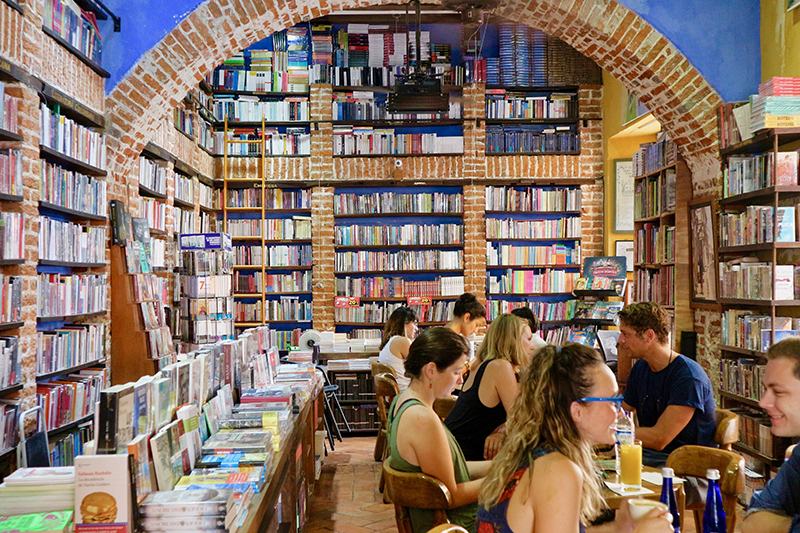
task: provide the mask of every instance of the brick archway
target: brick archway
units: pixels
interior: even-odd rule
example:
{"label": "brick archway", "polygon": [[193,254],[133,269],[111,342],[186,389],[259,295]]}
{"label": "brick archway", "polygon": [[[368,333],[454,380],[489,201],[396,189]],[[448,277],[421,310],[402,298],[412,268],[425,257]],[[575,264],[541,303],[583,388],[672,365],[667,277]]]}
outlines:
{"label": "brick archway", "polygon": [[[575,0],[568,4],[557,0],[507,0],[497,13],[507,19],[527,23],[565,41],[619,79],[646,104],[680,148],[692,171],[695,189],[710,190],[716,183],[719,169],[715,149],[717,141],[715,108],[722,103],[722,99],[676,47],[637,14],[613,0]],[[341,0],[334,2],[307,0],[280,2],[273,0],[208,0],[199,6],[154,47],[143,56],[107,97],[109,169],[118,178],[127,175],[153,131],[158,119],[171,111],[188,91],[207,73],[231,55],[273,33],[303,21],[344,9],[391,3],[387,0]]]}

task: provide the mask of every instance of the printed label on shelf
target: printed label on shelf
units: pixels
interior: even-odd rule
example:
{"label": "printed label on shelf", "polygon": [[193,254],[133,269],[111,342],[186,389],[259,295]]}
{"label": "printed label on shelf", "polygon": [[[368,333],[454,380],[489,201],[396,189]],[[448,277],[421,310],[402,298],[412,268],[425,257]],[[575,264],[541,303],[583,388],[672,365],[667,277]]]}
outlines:
{"label": "printed label on shelf", "polygon": [[356,297],[335,297],[334,304],[334,308],[343,308],[360,307],[360,298]]}

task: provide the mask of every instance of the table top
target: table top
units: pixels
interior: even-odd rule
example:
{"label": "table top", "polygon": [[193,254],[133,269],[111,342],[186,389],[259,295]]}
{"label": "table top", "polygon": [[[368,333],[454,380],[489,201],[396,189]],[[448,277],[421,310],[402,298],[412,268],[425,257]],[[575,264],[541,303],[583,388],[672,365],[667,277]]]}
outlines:
{"label": "table top", "polygon": [[[632,496],[623,496],[611,490],[604,486],[602,490],[602,495],[610,509],[618,509],[623,499],[631,497]],[[632,497],[654,500],[659,500],[661,493],[661,485],[655,485],[643,479],[642,484],[643,487],[652,491],[652,494],[639,494]],[[608,478],[603,480],[614,483],[618,482],[618,475],[614,472],[607,472]],[[661,474],[661,469],[647,466],[643,466],[643,472],[649,472]],[[679,483],[674,486],[676,493],[683,493],[683,483]]]}

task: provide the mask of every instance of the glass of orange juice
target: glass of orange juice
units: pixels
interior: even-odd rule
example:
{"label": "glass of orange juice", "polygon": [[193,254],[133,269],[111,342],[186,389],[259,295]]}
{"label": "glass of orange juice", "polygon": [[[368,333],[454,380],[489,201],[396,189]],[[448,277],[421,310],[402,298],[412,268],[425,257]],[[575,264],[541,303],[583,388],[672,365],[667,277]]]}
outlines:
{"label": "glass of orange juice", "polygon": [[642,441],[637,439],[631,444],[622,444],[620,447],[620,480],[625,490],[637,490],[641,488],[642,460]]}

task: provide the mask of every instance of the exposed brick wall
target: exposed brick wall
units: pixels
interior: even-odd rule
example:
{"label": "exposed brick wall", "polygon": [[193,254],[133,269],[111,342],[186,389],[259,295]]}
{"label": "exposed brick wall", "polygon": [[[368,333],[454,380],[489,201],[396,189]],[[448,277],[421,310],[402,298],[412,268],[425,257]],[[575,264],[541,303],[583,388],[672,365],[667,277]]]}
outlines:
{"label": "exposed brick wall", "polygon": [[314,303],[313,316],[313,327],[318,330],[326,330],[334,327],[334,311],[333,302],[335,294],[334,275],[334,220],[333,216],[334,194],[334,187],[314,187],[312,191],[312,219],[313,299]]}

